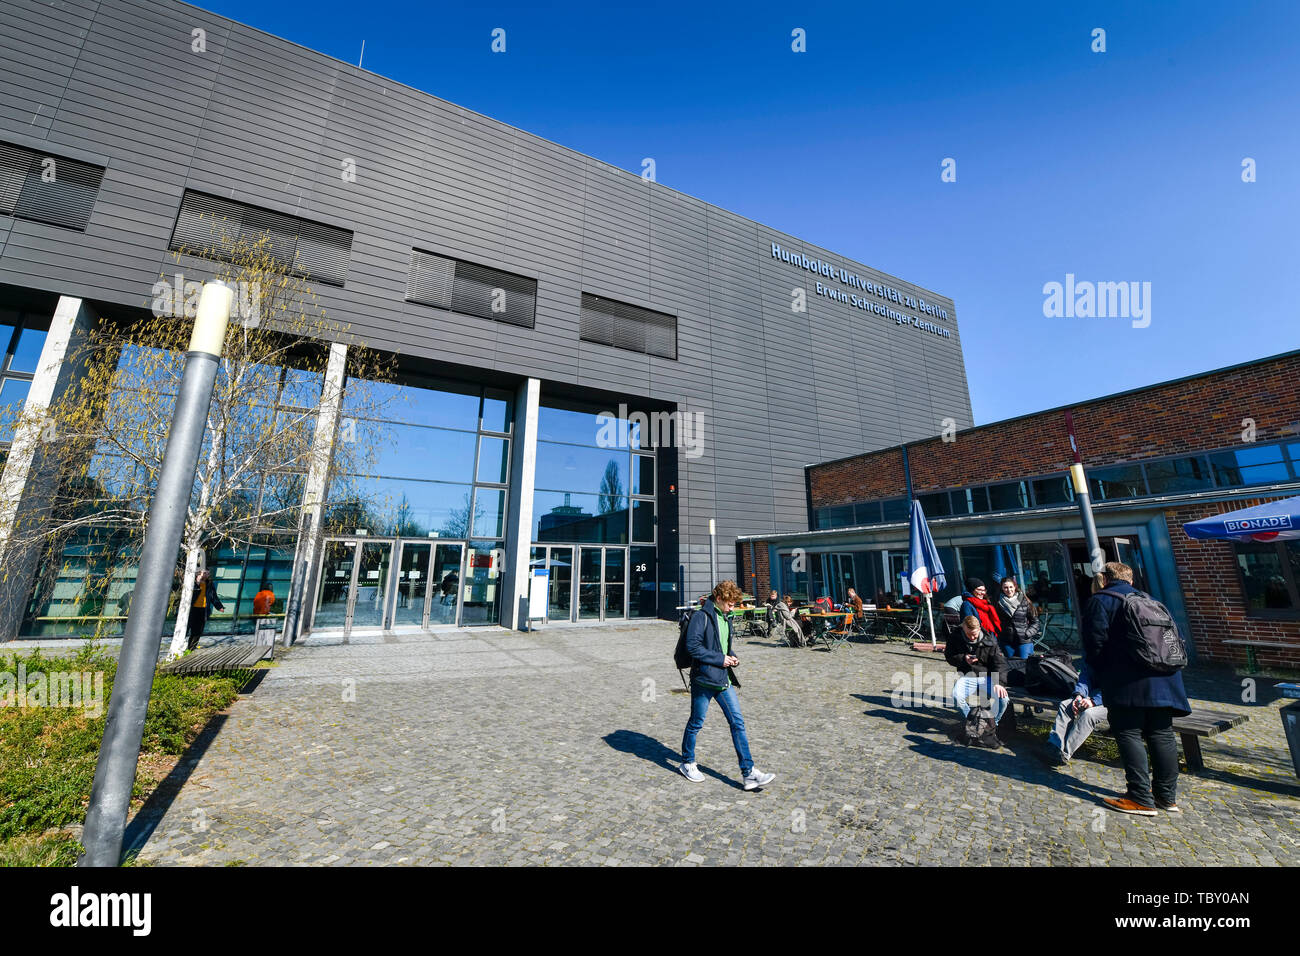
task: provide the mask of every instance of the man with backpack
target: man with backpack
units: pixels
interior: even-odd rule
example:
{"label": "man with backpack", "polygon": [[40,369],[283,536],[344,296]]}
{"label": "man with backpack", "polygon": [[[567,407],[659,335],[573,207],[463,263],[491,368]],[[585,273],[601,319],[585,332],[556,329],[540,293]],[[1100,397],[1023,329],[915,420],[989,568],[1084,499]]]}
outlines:
{"label": "man with backpack", "polygon": [[710,702],[716,700],[729,723],[745,790],[754,790],[770,784],[776,775],[772,773],[764,773],[755,768],[750,754],[745,725],[733,684],[739,686],[731,669],[740,663],[732,651],[730,629],[727,615],[741,598],[742,592],[734,581],[727,580],[718,584],[700,609],[693,613],[680,640],[675,662],[681,668],[689,657],[690,671],[691,712],[683,735],[681,773],[692,782],[702,782],[705,778],[696,765],[695,754],[696,737],[703,726]]}
{"label": "man with backpack", "polygon": [[[1178,759],[1176,736],[1172,726],[1173,717],[1191,713],[1180,671],[1187,661],[1186,649],[1166,607],[1132,586],[1133,570],[1120,562],[1109,562],[1093,578],[1093,593],[1083,611],[1082,633],[1085,658],[1093,686],[1105,694],[1110,729],[1117,742],[1125,770],[1127,790],[1123,797],[1104,798],[1104,803],[1118,812],[1155,817],[1158,810],[1180,812],[1176,802]],[[1149,774],[1148,749],[1155,779]]]}

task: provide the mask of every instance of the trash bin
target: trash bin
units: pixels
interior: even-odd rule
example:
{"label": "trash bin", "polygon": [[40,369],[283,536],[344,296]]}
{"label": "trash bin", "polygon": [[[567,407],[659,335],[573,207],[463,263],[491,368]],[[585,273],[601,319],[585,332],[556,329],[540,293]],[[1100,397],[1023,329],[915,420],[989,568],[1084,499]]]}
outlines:
{"label": "trash bin", "polygon": [[1280,711],[1281,717],[1296,775],[1300,779],[1300,685],[1294,684],[1280,684],[1276,687],[1285,697],[1298,699],[1294,702],[1286,705]]}
{"label": "trash bin", "polygon": [[276,642],[276,619],[272,618],[258,618],[256,624],[255,637],[254,646],[274,646]]}

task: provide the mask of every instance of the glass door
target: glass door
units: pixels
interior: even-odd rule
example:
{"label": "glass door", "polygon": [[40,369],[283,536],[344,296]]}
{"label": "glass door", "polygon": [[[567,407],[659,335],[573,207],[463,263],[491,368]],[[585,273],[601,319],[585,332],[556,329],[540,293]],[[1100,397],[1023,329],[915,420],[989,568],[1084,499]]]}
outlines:
{"label": "glass door", "polygon": [[438,543],[435,549],[428,602],[427,626],[457,625],[461,593],[462,563],[463,545],[459,543]]}
{"label": "glass door", "polygon": [[354,579],[354,591],[349,628],[383,629],[387,603],[393,545],[388,541],[361,541]]}
{"label": "glass door", "polygon": [[323,543],[317,600],[312,621],[313,629],[346,629],[349,605],[353,590],[352,583],[355,561],[356,542],[349,540],[327,540]]}
{"label": "glass door", "polygon": [[549,552],[549,589],[547,615],[548,620],[567,621],[572,620],[573,558],[573,547],[550,547]]}
{"label": "glass door", "polygon": [[622,548],[605,548],[604,553],[604,573],[602,607],[602,619],[621,619],[625,617],[626,582],[626,550]]}
{"label": "glass door", "polygon": [[599,620],[601,616],[602,549],[582,547],[580,551],[580,560],[578,594],[578,620]]}
{"label": "glass door", "polygon": [[402,541],[396,576],[396,604],[393,612],[392,627],[425,627],[426,601],[429,584],[429,570],[432,545],[426,542],[414,541]]}
{"label": "glass door", "polygon": [[504,561],[504,551],[496,542],[470,542],[468,549],[468,558],[465,582],[461,589],[463,626],[494,624],[499,623],[500,578]]}

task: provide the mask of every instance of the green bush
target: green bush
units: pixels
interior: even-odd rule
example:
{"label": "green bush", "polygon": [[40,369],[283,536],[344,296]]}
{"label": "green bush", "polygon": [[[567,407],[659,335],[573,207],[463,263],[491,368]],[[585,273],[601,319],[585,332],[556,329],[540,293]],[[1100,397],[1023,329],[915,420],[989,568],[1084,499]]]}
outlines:
{"label": "green bush", "polygon": [[[0,707],[0,842],[82,822],[91,789],[117,662],[100,648],[90,645],[73,657],[44,657],[37,651],[28,656],[16,656],[2,667],[14,674],[21,661],[29,675],[38,671],[48,674],[70,671],[103,671],[104,713],[92,718],[83,709],[50,707]],[[157,674],[154,681],[143,733],[142,753],[182,754],[214,714],[228,706],[238,695],[243,676],[182,676]],[[29,852],[28,845],[0,846],[0,862],[34,856],[62,861],[70,852],[66,839]],[[143,788],[137,778],[132,797],[140,797]]]}

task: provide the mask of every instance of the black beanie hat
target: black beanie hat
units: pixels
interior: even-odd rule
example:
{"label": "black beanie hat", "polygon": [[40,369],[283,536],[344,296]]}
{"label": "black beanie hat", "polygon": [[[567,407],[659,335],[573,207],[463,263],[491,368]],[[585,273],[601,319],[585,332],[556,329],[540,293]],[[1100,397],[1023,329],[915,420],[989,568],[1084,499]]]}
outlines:
{"label": "black beanie hat", "polygon": [[985,586],[983,581],[976,577],[968,577],[965,582],[967,591],[972,593],[979,588]]}

